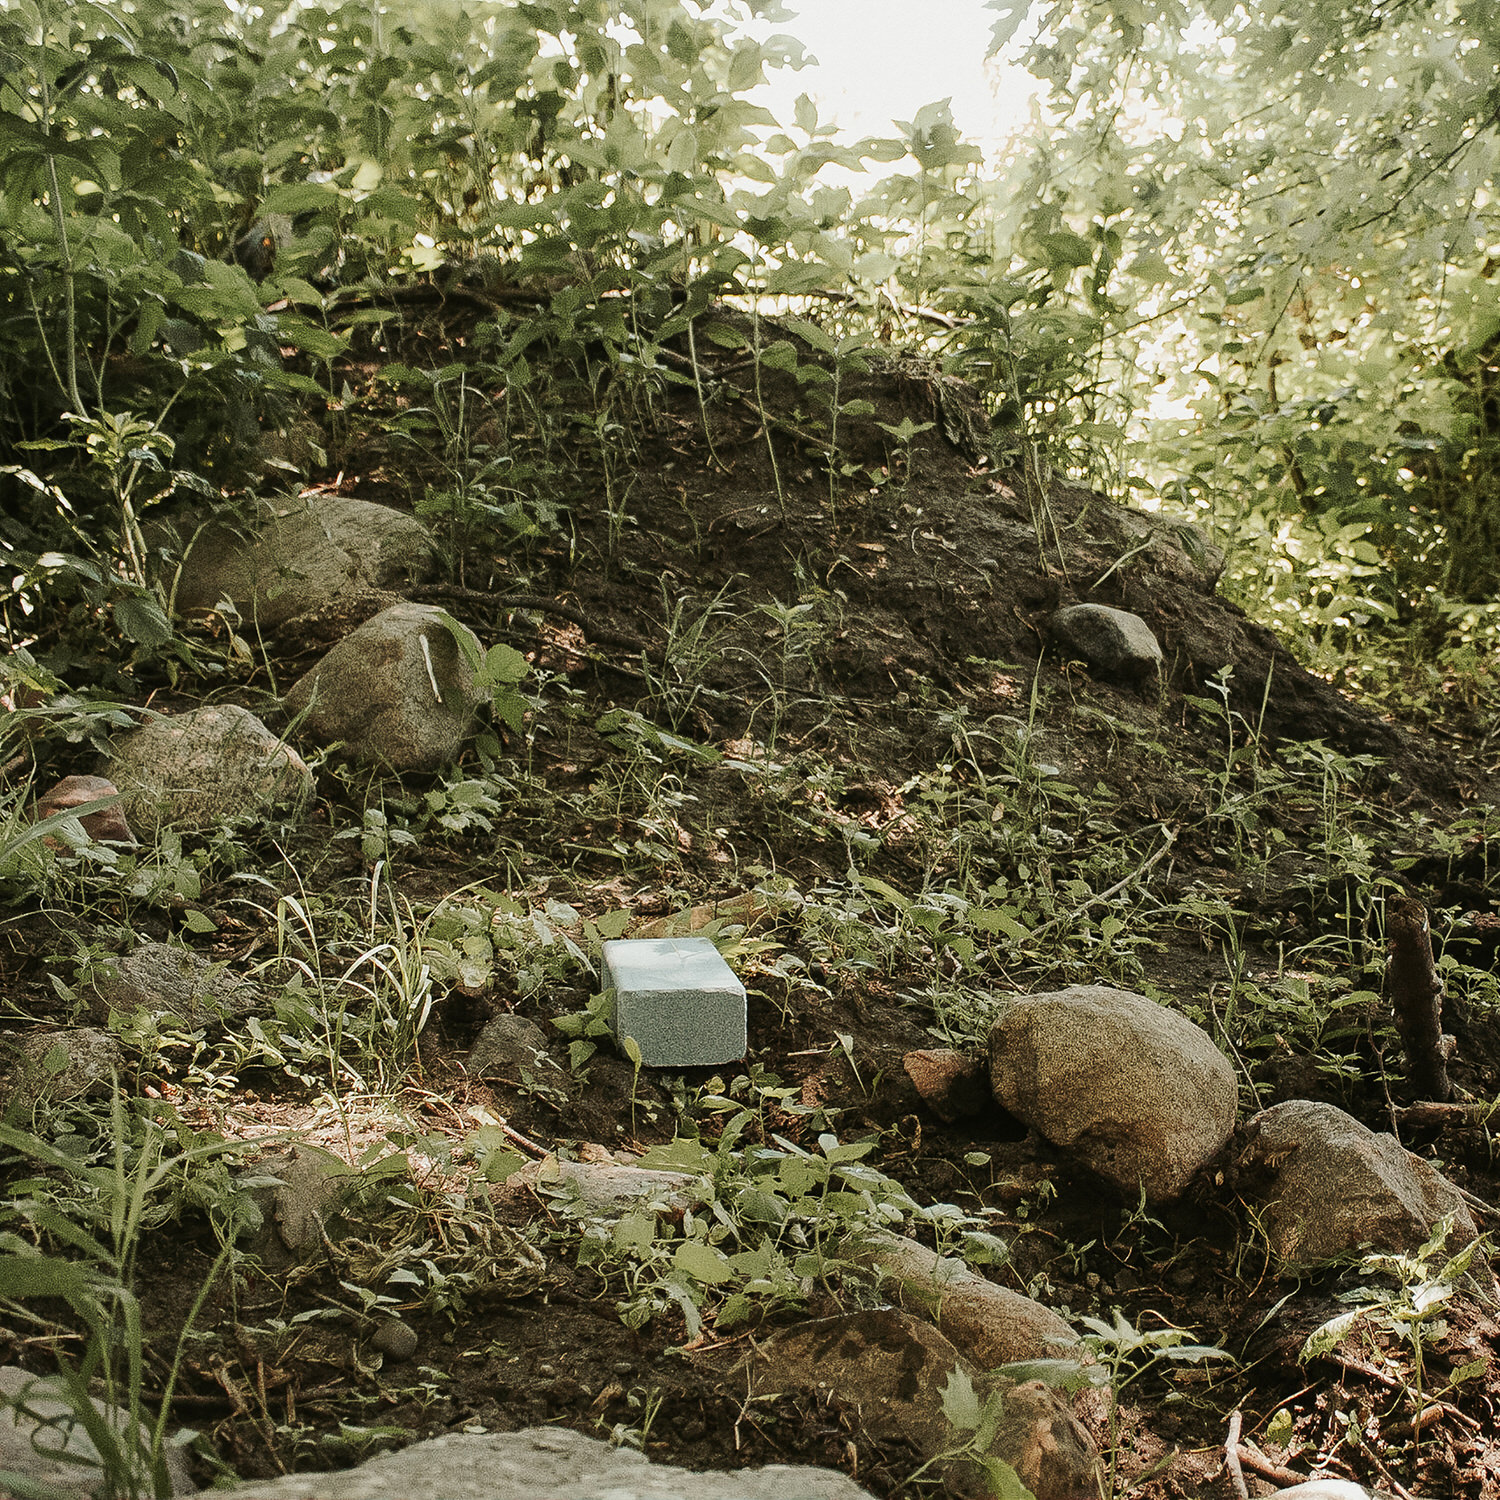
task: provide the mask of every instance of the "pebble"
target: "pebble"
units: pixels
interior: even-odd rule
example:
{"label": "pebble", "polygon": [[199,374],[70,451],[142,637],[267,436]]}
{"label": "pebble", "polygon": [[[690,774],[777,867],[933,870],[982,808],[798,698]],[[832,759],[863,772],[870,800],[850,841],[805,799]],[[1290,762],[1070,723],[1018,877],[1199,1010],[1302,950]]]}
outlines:
{"label": "pebble", "polygon": [[399,1319],[392,1319],[381,1323],[373,1335],[371,1341],[372,1347],[393,1363],[399,1363],[410,1359],[416,1352],[419,1341],[416,1331]]}

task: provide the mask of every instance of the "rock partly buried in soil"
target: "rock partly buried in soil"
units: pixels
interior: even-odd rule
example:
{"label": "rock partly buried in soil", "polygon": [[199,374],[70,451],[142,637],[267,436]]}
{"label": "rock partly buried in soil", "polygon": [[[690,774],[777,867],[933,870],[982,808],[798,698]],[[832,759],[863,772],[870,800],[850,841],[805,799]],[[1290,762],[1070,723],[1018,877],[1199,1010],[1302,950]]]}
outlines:
{"label": "rock partly buried in soil", "polygon": [[918,1049],[904,1055],[903,1067],[922,1100],[941,1121],[951,1124],[963,1119],[973,1119],[993,1109],[994,1101],[983,1064],[954,1049]]}
{"label": "rock partly buried in soil", "polygon": [[1124,507],[1111,507],[1106,524],[1111,522],[1121,531],[1121,541],[1128,545],[1141,570],[1148,575],[1185,584],[1206,595],[1212,595],[1225,566],[1224,552],[1212,543],[1199,528],[1188,522],[1131,510]]}
{"label": "rock partly buried in soil", "polygon": [[863,1236],[846,1248],[852,1259],[883,1277],[879,1288],[906,1309],[928,1317],[961,1354],[983,1369],[1025,1360],[1080,1357],[1078,1336],[1060,1316],[1037,1301],[991,1282],[958,1259],[944,1257],[914,1241],[886,1233]]}
{"label": "rock partly buried in soil", "polygon": [[249,1015],[264,1007],[265,998],[255,983],[227,972],[223,966],[192,950],[166,943],[143,942],[131,953],[95,968],[83,994],[98,1018],[107,1019],[112,1013],[132,1018],[143,1011],[155,1020],[172,1015],[194,1029],[212,1021],[227,1021]]}
{"label": "rock partly buried in soil", "polygon": [[[936,1328],[910,1314],[887,1308],[822,1319],[772,1334],[736,1369],[737,1380],[750,1380],[752,1391],[764,1394],[796,1388],[811,1392],[842,1411],[878,1443],[904,1442],[923,1460],[949,1451],[963,1443],[964,1433],[953,1426],[943,1412],[943,1393],[955,1369],[968,1376],[983,1400],[998,1382],[979,1373]],[[1098,1500],[1098,1455],[1090,1437],[1059,1396],[1039,1381],[1010,1385],[1000,1381],[1004,1410],[989,1454],[1011,1465],[1037,1500]],[[958,1461],[945,1465],[943,1477],[954,1492],[977,1497],[991,1493],[985,1473],[977,1464]]]}
{"label": "rock partly buried in soil", "polygon": [[501,1434],[449,1434],[378,1456],[351,1471],[242,1483],[216,1493],[238,1500],[870,1500],[869,1492],[838,1472],[805,1466],[775,1465],[726,1473],[696,1472],[653,1462],[631,1448],[616,1447],[565,1428],[546,1427]]}
{"label": "rock partly buried in soil", "polygon": [[[106,1030],[84,1027],[32,1033],[20,1043],[20,1061],[11,1080],[10,1099],[23,1108],[30,1108],[42,1100],[59,1103],[109,1092],[124,1063],[116,1036]],[[0,1092],[0,1105],[8,1102]]]}
{"label": "rock partly buried in soil", "polygon": [[[37,800],[34,820],[40,821],[52,815],[120,795],[118,788],[106,778],[86,775],[74,775],[63,778]],[[127,820],[117,804],[82,815],[80,820],[83,830],[94,840],[135,844],[136,840]]]}
{"label": "rock partly buried in soil", "polygon": [[1420,1247],[1443,1216],[1453,1214],[1452,1251],[1478,1237],[1478,1229],[1458,1189],[1425,1161],[1405,1150],[1392,1134],[1373,1132],[1333,1104],[1291,1099],[1263,1112],[1249,1122],[1242,1166],[1265,1169],[1271,1181],[1258,1198],[1262,1205],[1261,1222],[1276,1257],[1288,1271],[1315,1266],[1367,1246],[1382,1252],[1410,1251]]}
{"label": "rock partly buried in soil", "polygon": [[1083,603],[1057,610],[1048,623],[1048,634],[1066,650],[1084,660],[1092,670],[1107,677],[1139,681],[1155,675],[1162,666],[1163,654],[1156,636],[1141,616],[1106,605]]}
{"label": "rock partly buried in soil", "polygon": [[[72,1419],[76,1406],[58,1381],[38,1377],[15,1366],[0,1367],[0,1474],[9,1473],[28,1481],[52,1500],[87,1500],[104,1493],[104,1475],[100,1455],[81,1422]],[[166,1447],[164,1457],[172,1496],[198,1493],[188,1471],[182,1449]],[[118,1432],[126,1432],[126,1414],[92,1397],[94,1410]]]}
{"label": "rock partly buried in soil", "polygon": [[121,809],[131,825],[150,835],[165,825],[186,829],[210,829],[224,823],[265,815],[277,807],[299,808],[313,792],[313,774],[299,756],[250,712],[233,704],[220,704],[158,719],[114,741],[109,771],[122,793]]}
{"label": "rock partly buried in soil", "polygon": [[1205,1031],[1177,1013],[1138,994],[1099,986],[1075,986],[1063,991],[1013,997],[995,1021],[989,1036],[991,1084],[997,1102],[1053,1143],[1133,1197],[1143,1189],[1149,1201],[1166,1203],[1178,1198],[1197,1171],[1221,1149],[1232,1131],[1237,1100],[1234,1074]]}
{"label": "rock partly buried in soil", "polygon": [[237,1186],[247,1190],[261,1213],[261,1224],[250,1232],[245,1248],[269,1266],[284,1266],[288,1258],[301,1259],[321,1252],[333,1222],[358,1179],[340,1159],[320,1149],[303,1144],[265,1156],[237,1177]]}
{"label": "rock partly buried in soil", "polygon": [[[380,612],[338,643],[288,691],[285,710],[296,719],[295,734],[323,746],[339,745],[348,757],[399,771],[437,772],[455,761],[471,729],[480,699],[473,672],[440,608],[403,601]],[[477,637],[460,625],[476,658],[482,654]]]}
{"label": "rock partly buried in soil", "polygon": [[572,1201],[585,1213],[606,1218],[619,1216],[636,1203],[660,1204],[666,1211],[678,1215],[704,1201],[697,1178],[686,1173],[638,1166],[611,1160],[569,1161],[550,1156],[517,1170],[491,1191],[500,1196],[541,1192]]}
{"label": "rock partly buried in soil", "polygon": [[434,566],[430,534],[413,516],[369,502],[322,494],[260,503],[247,527],[212,522],[192,540],[182,564],[176,599],[179,608],[188,613],[212,612],[226,599],[236,607],[243,622],[267,629],[342,597],[428,578]]}
{"label": "rock partly buried in soil", "polygon": [[566,1076],[548,1053],[546,1037],[538,1026],[525,1018],[511,1014],[503,1014],[492,1018],[481,1031],[466,1059],[465,1068],[470,1076],[476,1078],[492,1078],[517,1088],[522,1082],[522,1070]]}

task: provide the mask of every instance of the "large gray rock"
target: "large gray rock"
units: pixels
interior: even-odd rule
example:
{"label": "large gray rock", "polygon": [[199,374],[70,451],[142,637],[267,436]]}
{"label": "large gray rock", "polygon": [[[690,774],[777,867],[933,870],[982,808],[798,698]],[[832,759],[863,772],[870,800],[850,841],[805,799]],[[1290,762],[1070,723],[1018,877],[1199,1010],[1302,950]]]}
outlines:
{"label": "large gray rock", "polygon": [[94,969],[87,996],[93,1009],[103,1020],[112,1012],[132,1015],[142,1011],[154,1017],[175,1016],[190,1027],[247,1016],[263,1006],[264,998],[256,984],[227,972],[225,967],[192,950],[166,943],[142,942],[131,953]]}
{"label": "large gray rock", "polygon": [[1154,674],[1161,668],[1163,653],[1155,635],[1138,615],[1104,605],[1085,603],[1062,608],[1053,615],[1048,626],[1050,636],[1067,650],[1082,658],[1094,670],[1107,676],[1139,680]]}
{"label": "large gray rock", "polygon": [[[1010,1464],[1038,1500],[1098,1500],[1098,1454],[1091,1439],[1060,1396],[1037,1380],[1016,1385],[980,1375],[936,1328],[904,1312],[886,1308],[821,1319],[773,1334],[746,1358],[737,1377],[759,1394],[800,1388],[834,1404],[878,1441],[904,1441],[925,1457],[935,1457],[962,1445],[966,1434],[955,1428],[943,1412],[943,1393],[956,1370],[967,1376],[982,1399],[999,1388],[1004,1410],[989,1454]],[[977,1496],[992,1494],[983,1470],[977,1464],[958,1462],[944,1465],[942,1477],[952,1493]]]}
{"label": "large gray rock", "polygon": [[1476,1238],[1479,1231],[1458,1189],[1425,1161],[1404,1149],[1392,1134],[1373,1132],[1332,1104],[1291,1099],[1257,1115],[1248,1125],[1248,1142],[1241,1161],[1270,1173],[1269,1188],[1258,1196],[1262,1204],[1261,1222],[1277,1259],[1288,1269],[1314,1266],[1365,1247],[1386,1253],[1420,1248],[1443,1216],[1454,1215],[1453,1249]]}
{"label": "large gray rock", "polygon": [[167,825],[186,830],[211,828],[226,822],[267,815],[275,807],[299,808],[312,795],[313,775],[302,759],[251,712],[232,704],[220,704],[158,719],[113,741],[109,774],[122,793],[121,810],[132,826],[149,835]]}
{"label": "large gray rock", "polygon": [[[10,1474],[33,1484],[55,1500],[90,1500],[105,1493],[106,1483],[99,1452],[76,1416],[76,1406],[60,1381],[38,1377],[15,1366],[0,1367],[0,1496],[12,1493],[5,1479]],[[164,1454],[172,1495],[197,1494],[180,1449],[167,1448]],[[90,1397],[96,1411],[124,1438],[128,1438],[125,1413]],[[149,1485],[138,1492],[153,1493]],[[149,1429],[141,1437],[149,1442]]]}
{"label": "large gray rock", "polygon": [[[20,1063],[10,1081],[11,1098],[27,1109],[44,1100],[58,1103],[109,1093],[124,1063],[118,1040],[107,1030],[81,1026],[33,1033],[20,1042]],[[6,1103],[0,1093],[0,1108]]]}
{"label": "large gray rock", "polygon": [[[396,771],[433,772],[454,763],[471,728],[480,699],[472,671],[438,608],[403,601],[386,609],[345,637],[289,690],[284,707],[297,719],[293,732],[326,747],[338,743],[352,759],[384,765]],[[464,628],[476,654],[480,652],[478,639]]]}
{"label": "large gray rock", "polygon": [[547,1427],[502,1434],[448,1434],[376,1457],[350,1471],[247,1482],[215,1492],[237,1500],[869,1500],[869,1492],[838,1472],[805,1466],[775,1465],[723,1474],[695,1472],[652,1462],[635,1450],[615,1447],[564,1428]]}
{"label": "large gray rock", "polygon": [[259,503],[253,517],[243,526],[215,521],[189,540],[176,593],[177,607],[188,613],[213,611],[223,599],[233,602],[243,620],[268,629],[338,598],[426,578],[433,569],[432,543],[426,528],[410,515],[368,502],[321,494]]}
{"label": "large gray rock", "polygon": [[1080,1356],[1078,1336],[1060,1316],[1037,1301],[988,1280],[958,1259],[946,1257],[914,1241],[886,1233],[874,1233],[845,1247],[853,1260],[880,1274],[882,1290],[905,1308],[928,1316],[959,1351],[982,1370],[1013,1362]]}
{"label": "large gray rock", "polygon": [[1063,991],[1012,998],[993,1024],[989,1038],[991,1081],[997,1101],[1052,1142],[1132,1196],[1143,1190],[1152,1202],[1169,1202],[1179,1196],[1195,1173],[1222,1148],[1233,1128],[1237,1099],[1235,1075],[1204,1030],[1177,1013],[1138,994],[1100,986],[1075,986]]}

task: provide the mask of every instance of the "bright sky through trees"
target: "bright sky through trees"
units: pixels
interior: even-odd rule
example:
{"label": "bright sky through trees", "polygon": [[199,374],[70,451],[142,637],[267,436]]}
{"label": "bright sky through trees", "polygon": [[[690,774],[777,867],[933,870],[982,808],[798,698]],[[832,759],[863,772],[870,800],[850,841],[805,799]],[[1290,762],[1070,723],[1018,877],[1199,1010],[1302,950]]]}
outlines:
{"label": "bright sky through trees", "polygon": [[910,120],[923,105],[951,96],[954,119],[963,135],[991,150],[1026,120],[1035,83],[1022,69],[984,60],[995,15],[979,0],[802,0],[792,20],[764,27],[766,33],[786,32],[800,40],[818,63],[799,70],[781,69],[756,98],[781,119],[790,119],[792,102],[802,92],[812,96],[821,117],[835,119],[849,136],[890,135],[894,118]]}

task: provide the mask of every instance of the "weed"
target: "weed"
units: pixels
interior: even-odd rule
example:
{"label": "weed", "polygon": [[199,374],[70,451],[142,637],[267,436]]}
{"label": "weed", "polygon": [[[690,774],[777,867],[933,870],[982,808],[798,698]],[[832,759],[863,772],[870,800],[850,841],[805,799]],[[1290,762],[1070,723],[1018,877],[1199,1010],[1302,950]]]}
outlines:
{"label": "weed", "polygon": [[[195,1140],[179,1151],[171,1131],[143,1112],[129,1112],[116,1096],[111,1100],[110,1143],[100,1164],[80,1136],[68,1138],[83,1149],[70,1151],[7,1125],[0,1125],[0,1145],[35,1163],[45,1175],[13,1184],[1,1218],[18,1227],[0,1233],[0,1301],[54,1346],[60,1373],[47,1389],[31,1388],[9,1402],[19,1413],[55,1426],[61,1419],[47,1397],[61,1399],[68,1425],[82,1428],[94,1451],[73,1461],[99,1467],[106,1493],[130,1499],[171,1493],[165,1457],[172,1397],[187,1341],[209,1291],[229,1257],[234,1221],[252,1210],[234,1203],[226,1179],[207,1201],[223,1216],[224,1246],[200,1288],[181,1331],[162,1394],[153,1413],[147,1402],[146,1339],[135,1289],[144,1235],[181,1212],[193,1168],[237,1149],[233,1142]],[[77,1364],[64,1357],[52,1318],[44,1312],[49,1298],[67,1305],[82,1326],[86,1343]],[[90,1394],[97,1380],[110,1414],[101,1413]],[[22,1477],[0,1474],[0,1483],[24,1484]]]}
{"label": "weed", "polygon": [[1298,1356],[1302,1364],[1331,1353],[1357,1332],[1391,1335],[1407,1345],[1411,1356],[1411,1374],[1407,1392],[1411,1408],[1414,1446],[1420,1446],[1423,1414],[1430,1400],[1440,1398],[1458,1384],[1483,1374],[1488,1364],[1481,1358],[1456,1368],[1442,1388],[1434,1393],[1427,1385],[1427,1346],[1446,1332],[1445,1314],[1464,1282],[1477,1255],[1482,1259],[1490,1247],[1487,1238],[1474,1239],[1451,1253],[1448,1243],[1454,1232],[1454,1216],[1450,1214],[1440,1219],[1423,1245],[1410,1253],[1370,1253],[1360,1259],[1359,1268],[1363,1276],[1390,1278],[1394,1286],[1363,1285],[1338,1295],[1351,1309],[1323,1323],[1308,1336]]}

